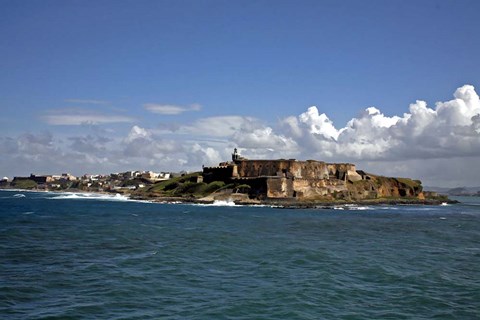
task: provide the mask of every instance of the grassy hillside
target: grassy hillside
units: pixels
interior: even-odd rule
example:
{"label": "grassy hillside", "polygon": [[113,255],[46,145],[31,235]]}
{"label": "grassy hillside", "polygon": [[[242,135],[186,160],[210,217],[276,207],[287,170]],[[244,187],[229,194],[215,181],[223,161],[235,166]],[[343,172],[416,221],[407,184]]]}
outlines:
{"label": "grassy hillside", "polygon": [[37,187],[37,183],[36,182],[32,180],[27,179],[25,180],[14,180],[11,184],[12,187],[20,189],[32,189]]}
{"label": "grassy hillside", "polygon": [[210,194],[225,186],[225,183],[220,181],[215,181],[208,184],[203,182],[197,182],[202,173],[198,172],[187,174],[182,176],[159,182],[138,192],[144,194],[169,197],[183,197],[187,196],[200,197]]}

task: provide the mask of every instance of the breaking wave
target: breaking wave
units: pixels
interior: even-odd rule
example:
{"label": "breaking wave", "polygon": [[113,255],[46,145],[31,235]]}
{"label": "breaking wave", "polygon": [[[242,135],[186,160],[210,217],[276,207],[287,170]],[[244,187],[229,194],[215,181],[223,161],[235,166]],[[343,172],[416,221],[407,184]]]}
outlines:
{"label": "breaking wave", "polygon": [[16,198],[22,198],[27,197],[23,194],[14,194],[13,197]]}
{"label": "breaking wave", "polygon": [[236,205],[233,201],[227,200],[216,200],[210,205],[215,206],[236,206]]}
{"label": "breaking wave", "polygon": [[367,206],[362,206],[351,204],[345,204],[347,205],[338,206],[334,206],[333,209],[336,210],[358,210],[356,211],[370,210],[374,208]]}
{"label": "breaking wave", "polygon": [[81,200],[95,200],[116,201],[133,201],[135,200],[131,200],[129,197],[119,194],[111,195],[107,194],[85,193],[62,193],[64,194],[57,195],[49,198],[49,199],[58,200],[64,199]]}

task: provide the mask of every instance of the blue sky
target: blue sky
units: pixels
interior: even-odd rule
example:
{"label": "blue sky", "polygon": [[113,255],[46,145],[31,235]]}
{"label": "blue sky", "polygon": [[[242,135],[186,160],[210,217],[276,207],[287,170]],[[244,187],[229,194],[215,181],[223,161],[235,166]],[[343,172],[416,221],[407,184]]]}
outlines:
{"label": "blue sky", "polygon": [[[1,117],[0,146],[6,155],[0,166],[0,175],[69,171],[78,174],[89,172],[109,172],[133,169],[172,170],[194,170],[227,158],[232,147],[238,147],[249,157],[279,157],[312,158],[328,161],[351,161],[373,172],[420,177],[428,184],[475,185],[480,176],[462,175],[458,168],[475,163],[479,156],[475,149],[480,146],[474,98],[464,111],[461,103],[451,108],[458,113],[437,110],[436,101],[454,101],[453,93],[465,85],[472,85],[458,94],[467,101],[479,84],[480,30],[479,1],[10,1],[0,0],[0,103]],[[428,109],[438,113],[431,123],[412,128],[414,121],[403,116],[417,100],[425,100]],[[375,107],[383,117],[383,125],[364,128],[364,137],[359,131],[359,123],[376,115],[369,107]],[[447,120],[454,114],[467,120],[454,122]],[[439,132],[455,137],[453,141],[439,137]],[[422,133],[413,139],[409,134],[422,128]],[[439,172],[447,165],[453,169],[446,173]],[[386,137],[379,143],[379,134]],[[318,116],[311,109],[315,105]]]}

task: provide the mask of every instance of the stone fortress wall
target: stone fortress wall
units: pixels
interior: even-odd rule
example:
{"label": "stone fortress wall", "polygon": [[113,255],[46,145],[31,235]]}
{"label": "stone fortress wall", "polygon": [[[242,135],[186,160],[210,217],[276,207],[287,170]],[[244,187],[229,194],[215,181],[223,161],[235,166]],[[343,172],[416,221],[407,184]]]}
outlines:
{"label": "stone fortress wall", "polygon": [[[261,193],[267,198],[288,198],[311,199],[335,197],[339,194],[347,194],[349,190],[347,185],[370,178],[362,172],[357,172],[355,165],[347,163],[327,163],[315,160],[299,161],[294,159],[264,160],[249,160],[240,156],[235,149],[231,162],[224,162],[216,167],[203,167],[203,178],[205,182],[222,181],[229,183],[238,183],[250,185],[256,194]],[[364,194],[370,197],[377,196],[369,191]]]}

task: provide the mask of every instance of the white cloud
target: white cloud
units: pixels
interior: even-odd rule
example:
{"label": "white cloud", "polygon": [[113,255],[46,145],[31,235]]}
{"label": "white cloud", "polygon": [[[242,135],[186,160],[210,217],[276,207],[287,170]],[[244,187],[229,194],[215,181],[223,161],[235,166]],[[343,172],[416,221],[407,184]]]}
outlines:
{"label": "white cloud", "polygon": [[259,127],[259,120],[252,117],[234,116],[219,116],[217,117],[210,117],[198,119],[191,124],[182,126],[178,128],[177,132],[183,134],[196,135],[200,136],[221,137],[225,138],[230,137],[238,131],[243,129],[246,130],[257,128]]}
{"label": "white cloud", "polygon": [[151,134],[145,129],[135,125],[135,127],[134,125],[125,139],[125,142],[130,143],[135,140],[138,139],[150,139]]}
{"label": "white cloud", "polygon": [[280,123],[284,128],[287,134],[295,138],[299,138],[303,135],[303,131],[300,127],[297,117],[293,116],[289,116],[281,121]]}
{"label": "white cloud", "polygon": [[148,157],[158,159],[164,158],[167,155],[178,151],[181,147],[172,140],[163,139],[160,137],[154,135],[153,131],[134,125],[127,136],[123,141],[124,150],[123,151],[124,156],[131,157]]}
{"label": "white cloud", "polygon": [[261,128],[257,128],[252,131],[246,131],[242,130],[238,131],[234,134],[233,139],[238,145],[244,148],[253,149],[262,149],[280,150],[285,153],[297,150],[297,144],[292,138],[288,138],[282,135],[275,134],[272,128],[268,127]]}
{"label": "white cloud", "polygon": [[153,113],[161,114],[166,115],[176,115],[189,111],[198,111],[202,108],[199,104],[193,104],[189,106],[183,106],[164,104],[159,104],[149,103],[144,105],[144,108],[149,111]]}
{"label": "white cloud", "polygon": [[108,115],[92,113],[77,113],[79,114],[72,113],[70,114],[67,113],[63,114],[52,114],[43,116],[42,118],[47,124],[54,125],[65,125],[69,126],[86,125],[108,124],[115,123],[130,123],[135,121],[135,119],[131,117],[118,115]]}
{"label": "white cloud", "polygon": [[318,135],[325,139],[332,139],[336,140],[340,132],[335,128],[331,120],[327,117],[325,113],[319,114],[318,110],[316,106],[311,106],[306,112],[301,114],[298,118],[298,120],[301,124],[305,125],[308,131],[306,132],[313,134]]}
{"label": "white cloud", "polygon": [[312,155],[321,159],[368,160],[425,159],[452,157],[460,155],[476,156],[480,154],[479,116],[480,112],[480,100],[472,85],[466,85],[456,90],[454,99],[450,101],[437,103],[435,109],[429,108],[423,100],[410,105],[409,112],[399,116],[387,117],[376,107],[369,107],[359,116],[349,121],[345,127],[337,129],[325,114],[319,114],[317,107],[311,107],[305,112],[296,117],[288,117],[281,122],[280,130],[291,137],[299,147],[299,153],[308,157]]}
{"label": "white cloud", "polygon": [[216,149],[203,145],[199,143],[195,143],[189,148],[189,152],[187,154],[187,163],[196,163],[200,162],[205,165],[209,166],[216,165],[220,162],[225,160]]}
{"label": "white cloud", "polygon": [[439,120],[443,121],[446,125],[453,126],[461,126],[470,125],[472,122],[471,118],[480,113],[480,104],[479,97],[475,91],[473,86],[469,85],[465,85],[465,86],[458,88],[454,94],[455,99],[447,102],[438,102],[436,105],[436,110]]}

